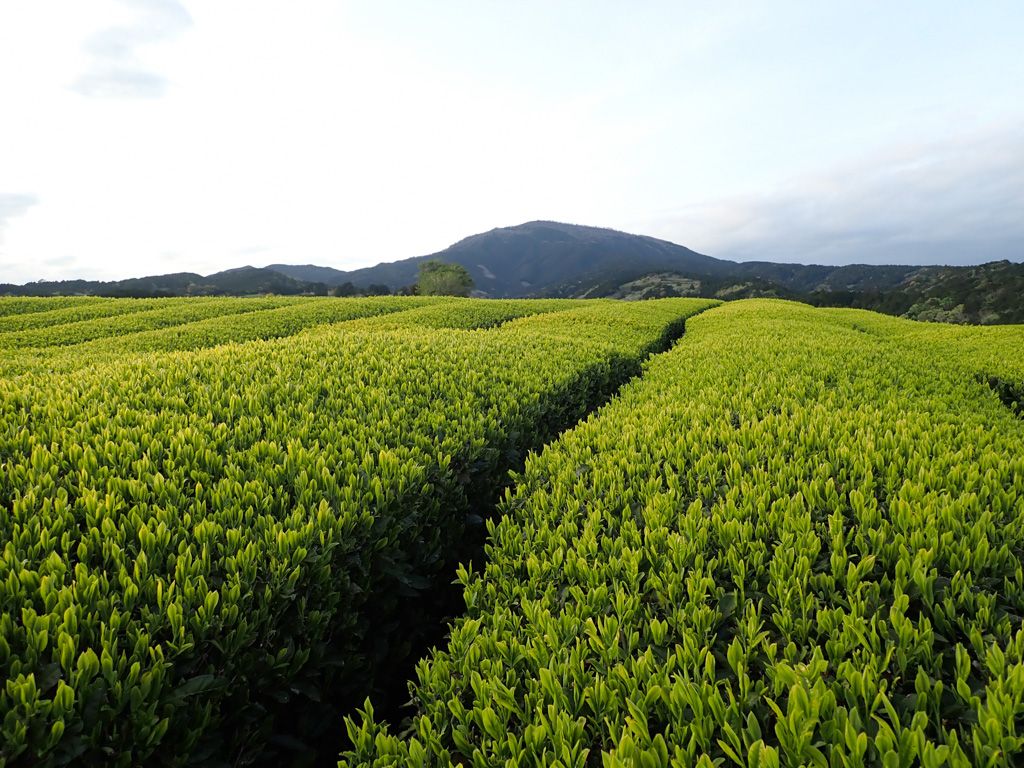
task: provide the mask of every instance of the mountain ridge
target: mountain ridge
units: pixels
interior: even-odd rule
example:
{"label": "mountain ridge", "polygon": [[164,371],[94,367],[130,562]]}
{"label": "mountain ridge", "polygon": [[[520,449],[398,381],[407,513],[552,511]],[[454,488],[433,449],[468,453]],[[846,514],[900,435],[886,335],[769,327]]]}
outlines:
{"label": "mountain ridge", "polygon": [[766,262],[737,262],[712,257],[666,240],[605,228],[538,220],[471,235],[438,252],[348,271],[311,264],[272,264],[265,267],[247,266],[203,276],[188,272],[107,282],[75,280],[0,286],[0,295],[53,295],[82,292],[113,296],[238,295],[261,293],[350,295],[405,290],[415,283],[420,263],[430,258],[463,265],[472,275],[478,295],[496,298],[608,296],[631,298],[676,295],[728,297],[773,296],[832,306],[854,306],[926,319],[990,323],[1024,322],[1024,264],[1002,261],[968,267],[897,265],[824,265]]}

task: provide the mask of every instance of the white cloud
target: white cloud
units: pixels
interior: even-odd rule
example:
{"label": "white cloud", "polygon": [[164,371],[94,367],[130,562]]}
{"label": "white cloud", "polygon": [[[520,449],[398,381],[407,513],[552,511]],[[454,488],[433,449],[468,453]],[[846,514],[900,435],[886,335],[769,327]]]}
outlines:
{"label": "white cloud", "polygon": [[[11,220],[23,215],[39,202],[34,196],[25,194],[0,193],[0,258],[4,258],[4,235],[8,225]],[[19,264],[10,264],[0,261],[0,282],[10,282],[16,275]]]}
{"label": "white cloud", "polygon": [[31,195],[23,194],[0,193],[0,244],[2,244],[2,238],[3,232],[9,220],[22,215],[39,202],[37,198]]}
{"label": "white cloud", "polygon": [[795,178],[767,192],[733,196],[689,205],[641,223],[649,232],[723,258],[818,263],[974,263],[1001,259],[1024,260],[1024,125],[1013,124],[933,143],[892,147],[820,174]]}
{"label": "white cloud", "polygon": [[142,48],[172,40],[192,24],[191,16],[177,0],[123,0],[124,4],[134,11],[126,23],[104,28],[91,35],[82,47],[89,59],[88,68],[72,84],[72,90],[89,97],[112,98],[156,98],[163,95],[167,85],[165,77],[144,63]]}

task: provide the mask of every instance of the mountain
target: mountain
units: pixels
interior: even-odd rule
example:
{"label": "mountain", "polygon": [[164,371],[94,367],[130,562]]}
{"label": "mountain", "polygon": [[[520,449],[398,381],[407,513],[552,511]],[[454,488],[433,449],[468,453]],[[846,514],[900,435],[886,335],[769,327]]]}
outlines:
{"label": "mountain", "polygon": [[301,282],[321,283],[331,286],[343,284],[349,280],[347,272],[329,267],[324,267],[310,264],[300,265],[272,264],[265,268]]}
{"label": "mountain", "polygon": [[719,290],[746,284],[752,290],[770,294],[804,295],[819,291],[878,291],[894,289],[920,267],[855,265],[833,266],[731,261],[714,258],[665,240],[608,229],[546,221],[535,221],[470,236],[439,252],[351,271],[308,265],[273,264],[267,267],[297,280],[322,282],[332,287],[349,282],[359,287],[386,285],[393,290],[416,283],[419,264],[428,258],[460,264],[470,272],[478,292],[493,297],[612,295],[623,284],[651,274],[674,274],[700,279]]}
{"label": "mountain", "polygon": [[17,295],[36,296],[81,294],[120,297],[154,297],[177,296],[227,295],[327,293],[327,286],[298,280],[272,269],[246,266],[205,276],[193,273],[177,273],[107,282],[79,280],[55,281],[39,281],[22,285],[0,284],[0,295]]}
{"label": "mountain", "polygon": [[416,283],[419,264],[428,258],[461,264],[471,273],[477,290],[490,297],[519,297],[537,295],[563,295],[579,290],[588,283],[621,277],[620,282],[653,271],[678,270],[706,273],[720,271],[721,261],[667,241],[605,229],[543,221],[535,221],[517,226],[497,229],[468,237],[439,252],[348,272],[339,272],[329,277],[323,272],[309,272],[309,267],[273,266],[290,276],[315,275],[328,284],[352,283],[362,288],[377,283],[394,289]]}
{"label": "mountain", "polygon": [[470,236],[437,253],[347,272],[311,266],[272,265],[278,271],[298,279],[316,279],[333,286],[348,283],[360,288],[387,285],[392,291],[415,283],[419,264],[426,258],[461,264],[470,272],[479,294],[494,297],[542,296],[645,298],[659,296],[692,295],[734,298],[765,296],[797,299],[827,306],[854,306],[923,319],[992,323],[1024,321],[1024,265],[1004,261],[973,267],[924,267],[904,265],[810,265],[764,262],[736,262],[713,258],[664,240],[606,229],[543,221],[536,221]]}
{"label": "mountain", "polygon": [[985,323],[1024,323],[1024,264],[1001,261],[972,267],[843,265],[837,266],[758,262],[736,262],[714,258],[668,241],[606,229],[544,221],[535,221],[470,236],[439,252],[351,271],[313,265],[274,264],[264,268],[246,267],[205,276],[184,273],[110,282],[71,281],[30,283],[24,286],[0,285],[0,295],[50,295],[84,293],[112,296],[291,294],[335,294],[380,293],[405,289],[415,284],[420,263],[429,258],[460,264],[471,273],[478,295],[503,298],[531,296],[644,298],[685,295],[731,298],[766,296],[797,299],[818,305],[860,307],[919,319]]}
{"label": "mountain", "polygon": [[825,306],[851,306],[900,315],[919,320],[987,324],[1024,323],[1024,264],[1004,260],[975,266],[955,267],[913,267],[899,283],[875,289],[821,289],[807,295],[808,302]]}

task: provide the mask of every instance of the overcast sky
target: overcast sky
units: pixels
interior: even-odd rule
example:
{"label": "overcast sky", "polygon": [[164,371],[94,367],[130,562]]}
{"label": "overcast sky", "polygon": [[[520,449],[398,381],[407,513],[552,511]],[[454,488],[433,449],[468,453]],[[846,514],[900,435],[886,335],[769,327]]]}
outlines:
{"label": "overcast sky", "polygon": [[827,263],[971,263],[1024,256],[1024,2],[1003,2],[580,2],[524,1],[404,2],[101,0],[4,0],[0,6],[0,282],[69,277],[116,278],[174,271],[209,272],[245,264],[310,263],[346,268],[434,252],[472,233],[540,218],[595,225],[662,237],[717,257]]}

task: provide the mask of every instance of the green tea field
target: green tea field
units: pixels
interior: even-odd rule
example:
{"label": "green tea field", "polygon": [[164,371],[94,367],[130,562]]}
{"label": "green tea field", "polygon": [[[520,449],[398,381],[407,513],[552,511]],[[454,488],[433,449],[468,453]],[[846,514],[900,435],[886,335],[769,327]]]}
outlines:
{"label": "green tea field", "polygon": [[1024,326],[953,326],[769,299],[496,300],[429,297],[295,298],[0,298],[0,727],[0,767],[301,765],[541,768],[1016,766],[1024,761]]}

